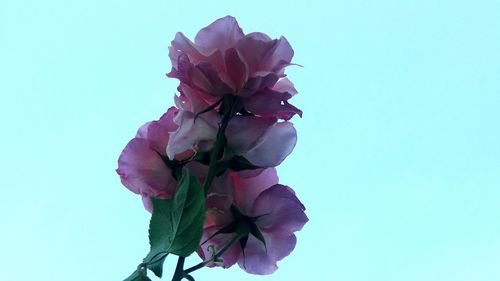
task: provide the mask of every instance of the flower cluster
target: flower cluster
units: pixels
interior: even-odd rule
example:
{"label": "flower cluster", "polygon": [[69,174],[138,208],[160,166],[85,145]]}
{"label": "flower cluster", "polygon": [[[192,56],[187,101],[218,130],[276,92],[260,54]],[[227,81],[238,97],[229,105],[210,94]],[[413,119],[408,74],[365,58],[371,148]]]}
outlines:
{"label": "flower cluster", "polygon": [[228,268],[236,263],[247,272],[254,274],[270,274],[277,269],[276,263],[291,253],[296,243],[294,232],[300,230],[307,221],[304,207],[290,187],[280,184],[275,168],[292,152],[297,140],[296,130],[289,120],[295,115],[301,116],[302,112],[287,101],[297,93],[293,85],[285,76],[284,69],[292,63],[293,51],[286,38],[272,39],[262,33],[244,34],[233,17],[228,16],[218,20],[199,31],[193,42],[181,33],[177,33],[168,51],[173,66],[167,76],[179,79],[178,94],[175,98],[175,107],[171,107],[159,120],[147,123],[140,128],[135,137],[126,146],[119,158],[117,171],[123,184],[131,191],[142,196],[145,208],[154,214],[153,199],[173,199],[179,186],[181,170],[187,170],[195,176],[204,190],[204,205],[205,219],[202,236],[196,251],[204,261],[203,266],[221,266]]}

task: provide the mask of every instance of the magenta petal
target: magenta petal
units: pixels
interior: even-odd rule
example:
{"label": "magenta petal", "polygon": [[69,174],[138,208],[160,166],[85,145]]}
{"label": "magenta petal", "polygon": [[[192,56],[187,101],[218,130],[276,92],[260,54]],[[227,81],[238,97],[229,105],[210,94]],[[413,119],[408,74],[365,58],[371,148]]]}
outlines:
{"label": "magenta petal", "polygon": [[182,33],[178,32],[176,35],[169,48],[169,56],[171,60],[172,64],[174,68],[178,66],[178,60],[181,54],[187,55],[191,61],[195,63],[195,64],[203,61],[207,61],[212,63],[220,70],[223,65],[222,54],[219,50],[213,51],[214,50],[207,51],[202,47],[197,45],[190,40]]}
{"label": "magenta petal", "polygon": [[175,131],[177,129],[178,125],[173,122],[174,117],[178,110],[172,106],[158,121],[153,121],[142,127],[139,130],[138,136],[143,135],[142,137],[147,138],[150,146],[152,148],[163,156],[166,156],[166,150],[167,144],[169,140],[169,132]]}
{"label": "magenta petal", "polygon": [[[177,124],[173,121],[175,116],[179,110],[178,109],[174,107],[170,107],[167,111],[167,112],[162,115],[158,121],[159,125],[163,128],[160,130],[166,130],[170,132],[174,131],[178,128],[178,124]],[[155,134],[157,133],[156,131]]]}
{"label": "magenta petal", "polygon": [[190,149],[197,149],[199,141],[207,141],[212,142],[215,140],[218,128],[209,123],[201,116],[194,121],[195,114],[189,111],[180,111],[175,118],[175,122],[180,125],[177,131],[171,133],[169,142],[167,146],[167,155],[170,159],[174,159],[175,156]]}
{"label": "magenta petal", "polygon": [[263,60],[263,64],[261,65],[261,69],[278,73],[286,66],[290,65],[294,52],[291,46],[285,37],[281,36],[276,42],[272,50],[268,52]]}
{"label": "magenta petal", "polygon": [[247,35],[237,43],[237,49],[244,60],[248,66],[249,74],[252,75],[257,72],[262,71],[269,71],[272,69],[266,69],[262,67],[267,64],[262,60],[266,59],[267,54],[272,51],[276,43],[275,41],[269,41],[259,40],[262,38],[256,38],[252,36]]}
{"label": "magenta petal", "polygon": [[232,118],[229,123],[226,131],[226,135],[229,147],[237,154],[241,154],[246,152],[256,145],[256,143],[265,133],[277,120],[274,118],[258,118],[251,116],[241,116],[239,115]]}
{"label": "magenta petal", "polygon": [[248,37],[252,39],[265,42],[270,42],[274,40],[267,35],[267,34],[260,32],[253,32],[246,35],[246,37]]}
{"label": "magenta petal", "polygon": [[289,99],[293,96],[287,92],[282,92],[274,91],[270,89],[265,89],[258,92],[249,98],[244,101],[244,108],[256,115],[264,117],[274,117],[279,118],[284,120],[288,120],[292,118],[295,114],[302,116],[302,111],[292,105],[288,103],[288,98]]}
{"label": "magenta petal", "polygon": [[171,60],[173,67],[177,67],[178,63],[178,59],[181,54],[190,54],[191,59],[196,61],[203,60],[205,57],[189,39],[182,33],[178,32],[175,36],[174,40],[171,42],[171,46],[169,48],[169,56]]}
{"label": "magenta petal", "polygon": [[[204,110],[221,98],[219,97],[215,97],[209,96],[204,93],[203,92],[193,88],[188,85],[182,82],[177,88],[180,93],[179,96],[175,96],[174,99],[177,107],[183,110],[187,110],[196,113],[200,112]],[[217,115],[216,111],[213,113]]]}
{"label": "magenta petal", "polygon": [[243,213],[250,213],[254,200],[265,190],[278,183],[279,179],[275,168],[268,168],[255,171],[249,171],[233,172],[229,174],[234,188],[234,201]]}
{"label": "magenta petal", "polygon": [[178,58],[176,66],[172,68],[171,72],[166,74],[168,77],[177,78],[182,82],[194,88],[199,89],[203,91],[207,91],[211,89],[212,86],[208,80],[194,65],[187,54],[181,53]]}
{"label": "magenta petal", "polygon": [[178,32],[175,36],[174,40],[171,42],[171,46],[169,48],[169,56],[171,60],[173,66],[176,67],[178,63],[178,59],[181,54],[186,53],[191,54],[192,59],[197,59],[195,58],[201,59],[204,57],[199,51],[193,43],[182,33]]}
{"label": "magenta petal", "polygon": [[288,122],[280,122],[282,123],[277,123],[269,128],[252,149],[241,155],[253,164],[260,167],[274,167],[280,164],[292,151],[295,146],[297,139],[296,131],[292,123]]}
{"label": "magenta petal", "polygon": [[[232,90],[221,77],[219,72],[214,68],[212,64],[206,62],[202,62],[195,66],[196,70],[195,73],[201,73],[198,77],[205,81],[200,81],[200,84],[203,84],[207,82],[209,86],[200,87],[201,90],[205,89],[205,93],[214,96],[219,96],[228,93],[232,92]],[[197,81],[194,81],[196,86]]]}
{"label": "magenta petal", "polygon": [[244,36],[242,29],[239,26],[235,18],[230,16],[226,16],[217,20],[208,26],[204,28],[199,31],[195,38],[195,43],[200,46],[209,51],[213,49],[218,49],[224,51],[232,46],[239,40]]}
{"label": "magenta petal", "polygon": [[252,235],[250,235],[243,256],[242,254],[238,262],[239,266],[247,272],[253,274],[264,275],[273,273],[278,267],[277,262],[290,254],[296,246],[296,238],[294,235],[286,236],[282,236],[271,234],[263,233],[266,241],[266,246]]}
{"label": "magenta petal", "polygon": [[135,137],[138,138],[142,138],[147,139],[149,125],[153,122],[148,122],[144,124],[138,129],[138,130]]}
{"label": "magenta petal", "polygon": [[212,193],[207,196],[205,203],[205,208],[207,209],[205,222],[204,226],[205,228],[210,227],[215,225],[222,226],[229,224],[233,220],[233,216],[229,211],[232,201],[229,195],[224,195],[216,194]]}
{"label": "magenta petal", "polygon": [[261,71],[275,72],[276,73],[282,75],[282,69],[290,64],[294,53],[288,41],[283,37],[276,40],[271,40],[268,36],[261,33],[253,33],[246,36],[237,43],[237,48],[247,64],[249,68],[249,73],[252,74]]}
{"label": "magenta petal", "polygon": [[263,231],[281,235],[289,235],[296,231],[300,230],[308,220],[308,219],[304,212],[305,208],[295,195],[292,189],[286,186],[277,184],[262,192],[256,200],[252,209],[252,216],[260,216],[257,222],[259,228]]}
{"label": "magenta petal", "polygon": [[153,211],[153,205],[150,197],[142,196],[142,200],[144,207],[148,212],[152,213]]}
{"label": "magenta petal", "polygon": [[283,78],[279,80],[272,88],[273,91],[284,93],[288,93],[292,96],[294,96],[298,93],[292,82],[287,78]]}
{"label": "magenta petal", "polygon": [[169,77],[177,78],[182,82],[197,90],[199,90],[208,95],[217,96],[225,94],[231,91],[230,87],[222,80],[217,69],[211,63],[203,61],[195,65],[185,53],[178,56],[177,64],[177,68],[172,68],[171,72],[166,75]]}
{"label": "magenta petal", "polygon": [[225,56],[226,70],[229,77],[232,83],[234,92],[237,92],[243,87],[248,78],[248,72],[247,67],[245,63],[239,55],[237,49],[231,48],[226,51]]}
{"label": "magenta petal", "polygon": [[[230,240],[234,237],[235,233],[229,234],[219,234],[207,241],[208,238],[210,237],[223,226],[214,226],[208,228],[204,230],[201,241],[202,245],[198,248],[197,253],[203,260],[207,260],[211,258],[213,253],[209,251],[209,246],[214,244],[216,252],[229,243]],[[237,242],[222,255],[223,263],[208,263],[208,267],[221,266],[224,268],[229,268],[237,262],[240,257],[241,253],[240,247]]]}
{"label": "magenta petal", "polygon": [[175,191],[176,183],[169,168],[165,164],[158,153],[150,148],[147,139],[133,138],[124,149],[118,160],[118,167],[117,172],[120,176],[123,185],[133,192],[147,197],[170,198]]}
{"label": "magenta petal", "polygon": [[246,98],[250,97],[260,90],[267,88],[271,88],[278,81],[279,77],[275,73],[269,72],[263,72],[256,76],[249,78],[244,86],[237,94],[237,95],[241,97]]}

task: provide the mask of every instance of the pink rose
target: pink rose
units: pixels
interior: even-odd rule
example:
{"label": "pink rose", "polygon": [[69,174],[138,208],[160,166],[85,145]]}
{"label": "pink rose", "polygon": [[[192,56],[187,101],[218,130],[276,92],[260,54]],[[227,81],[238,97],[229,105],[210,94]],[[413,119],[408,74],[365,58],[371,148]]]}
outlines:
{"label": "pink rose", "polygon": [[271,274],[277,269],[277,262],[290,254],[296,243],[294,232],[299,231],[308,220],[304,212],[305,208],[295,195],[291,188],[278,184],[278,178],[274,168],[257,171],[231,172],[219,178],[217,183],[207,198],[206,204],[207,213],[202,243],[197,251],[201,258],[205,260],[211,258],[214,253],[209,250],[213,245],[218,251],[235,237],[236,233],[216,233],[221,229],[237,222],[230,206],[236,207],[243,215],[239,220],[251,221],[261,234],[264,241],[252,233],[229,248],[222,256],[223,262],[212,263],[208,266],[222,266],[226,269],[236,263],[243,269],[249,273],[256,274]]}
{"label": "pink rose", "polygon": [[[297,139],[296,131],[292,123],[288,121],[280,121],[274,117],[260,117],[241,115],[237,115],[230,119],[225,134],[227,141],[227,146],[233,153],[244,157],[253,164],[260,167],[274,167],[280,164],[292,151],[295,146]],[[176,105],[181,109],[173,120],[178,125],[178,129],[170,133],[170,140],[167,147],[167,156],[172,159],[189,148],[197,151],[208,151],[213,147],[221,119],[220,115],[216,110],[212,110],[196,116],[196,112],[200,112],[209,106],[208,103],[198,98],[201,92],[181,83],[178,89],[181,94],[176,99]]]}
{"label": "pink rose", "polygon": [[[175,162],[167,159],[166,152],[166,148],[169,141],[169,132],[177,131],[178,125],[173,122],[174,116],[178,113],[178,109],[171,107],[158,121],[154,121],[144,124],[138,131],[135,137],[125,147],[118,160],[118,165],[117,172],[121,179],[122,184],[131,191],[142,196],[146,208],[151,212],[152,208],[149,198],[152,197],[164,199],[171,198],[175,193],[177,182],[172,174],[172,168],[167,164]],[[186,150],[179,154],[177,159],[182,160],[192,155],[192,151]]]}
{"label": "pink rose", "polygon": [[245,110],[256,116],[277,118],[287,120],[297,114],[301,116],[302,112],[287,102],[297,92],[292,83],[285,77],[284,68],[290,64],[293,56],[293,50],[285,38],[273,39],[262,33],[252,33],[245,35],[234,18],[228,16],[218,20],[199,31],[195,38],[194,43],[181,33],[177,33],[169,49],[169,55],[173,66],[171,72],[167,76],[177,78],[184,84],[198,91],[198,97],[211,105],[225,94],[231,94],[239,97]]}

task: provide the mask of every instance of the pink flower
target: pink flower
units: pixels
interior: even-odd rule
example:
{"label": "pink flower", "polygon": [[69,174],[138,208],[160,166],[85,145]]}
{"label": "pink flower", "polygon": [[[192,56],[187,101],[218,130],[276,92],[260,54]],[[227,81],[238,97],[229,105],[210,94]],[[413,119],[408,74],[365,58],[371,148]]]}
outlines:
{"label": "pink flower", "polygon": [[227,16],[218,20],[199,31],[195,38],[194,43],[181,33],[177,33],[169,49],[169,55],[173,66],[171,72],[167,76],[177,78],[184,84],[198,91],[199,95],[195,98],[201,98],[209,104],[216,102],[220,97],[226,94],[232,94],[240,98],[245,110],[256,116],[270,117],[288,120],[296,114],[301,115],[301,111],[287,102],[297,92],[292,83],[285,77],[284,68],[290,64],[293,56],[293,50],[285,38],[273,39],[262,33],[252,33],[245,35],[233,17]]}
{"label": "pink flower", "polygon": [[[172,174],[172,169],[166,164],[175,162],[167,159],[166,154],[166,149],[169,138],[169,132],[177,131],[178,125],[173,122],[173,119],[178,110],[172,106],[158,121],[154,121],[144,124],[138,131],[135,137],[125,147],[118,160],[118,169],[116,170],[120,177],[123,185],[133,192],[142,196],[146,208],[151,212],[152,207],[149,198],[152,197],[165,199],[170,198],[174,195],[176,189],[177,183]],[[192,153],[188,150],[178,154],[179,158],[188,158]]]}
{"label": "pink flower", "polygon": [[177,88],[180,92],[180,96],[175,96],[175,100],[176,106],[180,109],[173,121],[178,125],[178,129],[170,133],[170,140],[167,149],[167,155],[170,159],[174,159],[177,155],[187,149],[191,149],[197,151],[207,151],[212,148],[217,135],[218,125],[220,118],[219,114],[215,111],[209,111],[198,116],[196,122],[194,122],[196,112],[201,112],[210,105],[198,98],[194,97],[197,93],[186,85],[181,85]]}
{"label": "pink flower", "polygon": [[241,155],[254,165],[261,167],[274,167],[279,165],[292,151],[295,146],[297,139],[297,134],[292,122],[278,122],[273,118],[256,118],[249,116],[235,116],[229,123],[226,133],[228,145],[236,155]]}
{"label": "pink flower", "polygon": [[[258,229],[232,246],[222,255],[223,261],[209,264],[209,266],[221,266],[228,268],[237,262],[242,269],[253,274],[271,274],[277,269],[277,262],[290,254],[296,243],[294,232],[299,231],[308,220],[304,212],[305,208],[295,195],[291,188],[278,184],[278,178],[274,168],[257,171],[231,172],[219,178],[206,201],[207,213],[202,243],[197,251],[201,258],[206,260],[212,257],[211,244],[219,251],[235,237],[236,233],[216,233],[221,229],[237,223],[236,218],[231,209],[238,209],[242,215],[238,220],[250,221]],[[258,231],[262,235],[259,239]]]}
{"label": "pink flower", "polygon": [[[233,153],[244,157],[253,164],[260,167],[274,167],[278,165],[292,152],[297,140],[296,130],[291,122],[287,121],[278,122],[276,117],[260,117],[241,115],[235,115],[229,122],[225,135],[227,139],[227,146]],[[176,99],[176,105],[181,109],[173,120],[179,126],[177,130],[170,133],[170,140],[167,146],[167,156],[172,159],[189,148],[197,151],[208,151],[213,147],[221,119],[220,115],[216,110],[212,110],[196,116],[196,112],[200,112],[209,106],[208,103],[195,97],[200,94],[198,90],[193,89],[187,85],[181,84],[178,88],[181,94]]]}

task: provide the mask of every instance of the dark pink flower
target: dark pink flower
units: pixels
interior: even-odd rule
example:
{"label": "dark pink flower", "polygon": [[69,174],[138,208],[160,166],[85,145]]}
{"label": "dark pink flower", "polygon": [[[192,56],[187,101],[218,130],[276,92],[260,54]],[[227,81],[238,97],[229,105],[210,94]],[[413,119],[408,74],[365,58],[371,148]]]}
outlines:
{"label": "dark pink flower", "polygon": [[219,250],[235,237],[236,233],[216,233],[221,229],[235,223],[235,217],[231,209],[236,207],[243,215],[243,219],[252,221],[262,235],[263,241],[254,234],[250,234],[241,241],[230,247],[226,253],[222,255],[223,261],[209,264],[209,266],[222,266],[226,269],[236,263],[247,272],[254,274],[271,274],[277,269],[277,262],[290,254],[296,243],[294,232],[299,231],[308,220],[304,212],[305,208],[295,195],[291,188],[278,184],[278,179],[275,168],[256,171],[230,172],[218,179],[206,201],[207,215],[204,233],[202,239],[202,244],[198,250],[198,254],[204,259],[209,259],[213,255],[212,246]]}
{"label": "dark pink flower", "polygon": [[[178,126],[173,120],[174,116],[178,113],[178,109],[172,107],[157,121],[153,121],[145,124],[139,129],[136,135],[126,146],[122,152],[118,160],[118,169],[116,170],[120,177],[123,185],[133,192],[142,196],[145,207],[151,212],[150,197],[166,199],[173,196],[176,189],[177,183],[172,174],[172,170],[167,164],[166,148],[169,141],[169,133],[177,130]],[[178,157],[183,158],[189,157],[193,153],[188,150],[178,154]]]}
{"label": "dark pink flower", "polygon": [[196,98],[197,92],[186,85],[181,84],[178,88],[180,92],[180,96],[175,96],[175,100],[176,106],[180,109],[173,122],[178,125],[178,129],[170,133],[170,140],[167,149],[167,155],[170,159],[174,159],[177,155],[187,149],[191,149],[197,151],[207,151],[212,148],[217,135],[218,125],[220,118],[219,114],[215,111],[210,111],[198,116],[196,122],[194,122],[196,112],[200,112],[209,106],[203,99]]}
{"label": "dark pink flower", "polygon": [[227,93],[239,96],[245,110],[257,116],[277,118],[287,120],[296,114],[301,115],[301,111],[287,102],[297,92],[292,83],[285,77],[284,68],[290,64],[293,56],[293,50],[285,38],[273,39],[262,33],[252,33],[245,35],[234,18],[229,16],[217,20],[199,31],[193,43],[179,31],[171,44],[169,55],[173,66],[171,72],[166,75],[170,77],[178,78],[182,84],[188,85],[201,93],[195,98],[200,98],[211,104]]}
{"label": "dark pink flower", "polygon": [[[230,120],[226,131],[227,147],[237,155],[244,156],[251,164],[261,167],[274,167],[280,164],[292,151],[296,143],[297,139],[296,131],[292,123],[287,121],[279,122],[274,118],[256,118],[249,116],[235,116]],[[217,115],[212,115],[214,119],[210,119],[208,114],[200,116],[195,120],[195,114],[189,111],[180,111],[175,121],[179,124],[179,129],[171,133],[171,140],[167,147],[167,154],[170,159],[174,158],[180,152],[190,149],[203,151],[207,151],[211,149],[216,138],[218,127],[217,122],[221,118]]]}
{"label": "dark pink flower", "polygon": [[292,123],[287,121],[277,123],[275,118],[256,118],[249,116],[235,116],[229,123],[226,133],[228,147],[232,149],[235,154],[242,156],[255,165],[261,167],[274,167],[279,165],[292,151],[295,146],[297,139],[297,133]]}
{"label": "dark pink flower", "polygon": [[[237,115],[230,119],[225,134],[227,141],[227,148],[237,155],[243,156],[254,165],[261,167],[274,167],[280,164],[292,151],[295,146],[297,139],[296,131],[292,123],[288,121],[280,121],[273,117],[260,117],[241,115]],[[181,84],[178,88],[181,94],[175,100],[176,104],[180,109],[179,113],[175,116],[174,121],[180,127],[170,134],[170,140],[167,146],[167,156],[171,159],[188,149],[199,151],[207,151],[211,149],[215,141],[221,118],[217,111],[212,110],[196,116],[196,112],[200,112],[210,105],[206,102],[195,97],[201,94],[196,90],[186,85]]]}

